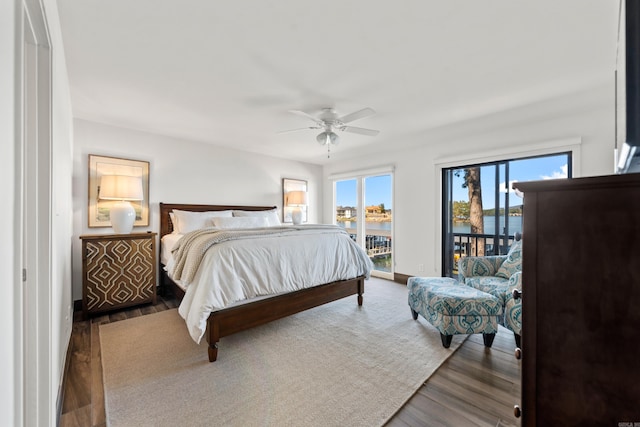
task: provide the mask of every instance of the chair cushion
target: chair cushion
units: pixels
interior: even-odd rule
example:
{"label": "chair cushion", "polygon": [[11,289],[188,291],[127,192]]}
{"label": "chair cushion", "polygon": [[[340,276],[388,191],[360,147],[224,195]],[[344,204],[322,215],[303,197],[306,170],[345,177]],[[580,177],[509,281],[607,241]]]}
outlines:
{"label": "chair cushion", "polygon": [[505,295],[509,286],[509,280],[501,277],[493,276],[485,277],[487,276],[475,276],[475,277],[466,278],[465,285],[469,286],[478,290],[492,295],[499,299],[503,304],[505,300]]}
{"label": "chair cushion", "polygon": [[518,240],[512,244],[506,258],[498,270],[495,275],[503,278],[508,279],[515,273],[522,270],[521,263],[522,265],[522,240]]}

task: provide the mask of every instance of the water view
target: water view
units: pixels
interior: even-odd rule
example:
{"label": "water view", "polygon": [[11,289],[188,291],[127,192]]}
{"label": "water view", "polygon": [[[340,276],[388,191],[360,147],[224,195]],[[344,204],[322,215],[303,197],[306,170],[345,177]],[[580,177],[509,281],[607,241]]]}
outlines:
{"label": "water view", "polygon": [[[509,216],[509,235],[512,235],[517,232],[522,234],[522,216]],[[495,235],[495,217],[491,216],[484,216],[484,234]],[[454,222],[452,230],[454,234],[459,234],[470,233],[470,222]],[[503,234],[505,225],[505,217],[500,217],[499,228],[499,234]]]}
{"label": "water view", "polygon": [[[382,230],[391,231],[391,221],[366,221],[365,226],[366,230]],[[357,227],[357,221],[338,221],[337,224],[342,227],[351,230],[355,231]]]}

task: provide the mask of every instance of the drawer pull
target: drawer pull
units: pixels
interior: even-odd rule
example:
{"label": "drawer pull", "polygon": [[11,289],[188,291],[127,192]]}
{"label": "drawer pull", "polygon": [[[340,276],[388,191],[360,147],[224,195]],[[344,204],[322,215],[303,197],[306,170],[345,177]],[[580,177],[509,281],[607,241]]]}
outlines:
{"label": "drawer pull", "polygon": [[514,415],[516,418],[520,418],[522,414],[522,411],[518,405],[515,405],[514,408]]}

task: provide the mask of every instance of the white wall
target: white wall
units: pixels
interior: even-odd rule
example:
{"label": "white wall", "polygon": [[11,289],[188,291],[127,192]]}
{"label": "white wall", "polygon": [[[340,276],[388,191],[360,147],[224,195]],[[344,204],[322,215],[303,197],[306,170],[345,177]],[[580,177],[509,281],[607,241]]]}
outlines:
{"label": "white wall", "polygon": [[[612,81],[584,92],[572,94],[448,127],[425,132],[424,145],[361,156],[356,159],[328,164],[324,169],[324,222],[332,222],[332,187],[328,178],[332,174],[391,164],[395,165],[394,188],[394,242],[395,272],[408,275],[441,276],[441,182],[439,167],[444,162],[458,161],[461,166],[487,157],[514,158],[532,151],[547,151],[555,145],[579,142],[578,152],[574,159],[574,176],[589,176],[613,173],[614,89]],[[418,272],[418,264],[424,264],[426,271]]]}
{"label": "white wall", "polygon": [[[15,234],[11,237],[0,241],[0,280],[4,285],[0,321],[0,411],[4,425],[17,425],[22,419],[23,406],[19,395],[23,394],[22,362],[19,358],[21,354],[22,331],[21,286],[19,258],[16,253],[20,246],[19,187],[16,177],[20,169],[20,159],[16,157],[20,125],[20,92],[22,67],[20,58],[21,42],[21,1],[3,1],[0,6],[0,73],[0,138],[0,178],[3,183],[2,194],[4,209],[0,210],[0,222]],[[69,310],[71,299],[70,269],[71,265],[71,177],[69,173],[72,153],[71,112],[68,83],[56,4],[54,0],[43,1],[52,49],[52,100],[53,104],[52,125],[52,214],[51,221],[53,229],[51,296],[49,310],[48,329],[39,331],[39,351],[47,352],[50,360],[49,367],[37,373],[40,384],[50,384],[50,389],[43,392],[49,396],[50,403],[45,407],[38,407],[38,419],[49,425],[55,425],[57,399],[72,322]],[[36,370],[25,365],[24,369]]]}
{"label": "white wall", "polygon": [[[3,59],[0,64],[0,135],[0,180],[3,184],[0,191],[5,208],[0,210],[0,222],[14,234],[19,225],[15,216],[15,167],[14,163],[16,134],[15,129],[16,116],[15,107],[17,102],[15,89],[17,85],[15,72],[17,43],[16,1],[2,1],[0,5],[0,55]],[[18,409],[14,394],[16,390],[15,372],[20,366],[15,356],[15,333],[19,323],[16,317],[19,313],[15,305],[17,300],[16,295],[20,282],[16,276],[14,249],[16,242],[15,234],[10,238],[0,239],[0,281],[3,285],[3,297],[0,304],[0,382],[0,413],[6,425],[14,425]]]}
{"label": "white wall", "polygon": [[282,209],[282,178],[307,179],[309,195],[309,223],[318,222],[322,197],[322,170],[320,166],[249,153],[198,142],[184,141],[173,138],[76,119],[74,123],[75,135],[73,173],[73,247],[73,299],[78,300],[82,299],[81,282],[81,260],[79,236],[83,234],[99,234],[112,232],[111,228],[88,228],[87,198],[88,190],[88,155],[91,154],[150,161],[150,226],[133,229],[159,231],[158,202],[180,203],[278,206]]}
{"label": "white wall", "polygon": [[[52,170],[51,185],[52,197],[51,216],[52,237],[51,302],[50,337],[53,347],[51,353],[51,396],[56,400],[59,396],[67,350],[70,340],[73,319],[72,278],[71,272],[72,260],[72,178],[70,173],[73,157],[73,119],[69,84],[56,0],[44,0],[44,5],[52,48]],[[51,415],[52,425],[57,413],[57,404],[63,403],[54,401],[52,407],[54,411]]]}

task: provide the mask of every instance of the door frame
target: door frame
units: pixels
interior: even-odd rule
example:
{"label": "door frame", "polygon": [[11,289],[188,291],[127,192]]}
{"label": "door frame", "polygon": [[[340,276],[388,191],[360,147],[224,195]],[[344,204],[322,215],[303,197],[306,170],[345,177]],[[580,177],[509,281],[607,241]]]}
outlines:
{"label": "door frame", "polygon": [[[336,222],[335,216],[337,207],[336,200],[336,181],[356,180],[356,190],[357,204],[356,208],[357,212],[356,218],[365,218],[365,207],[364,200],[366,191],[365,184],[365,179],[371,177],[386,175],[391,175],[392,210],[395,210],[395,197],[394,180],[395,166],[383,166],[380,167],[336,174],[333,174],[328,177],[332,184],[332,224]],[[378,270],[372,270],[372,276],[394,280],[395,264],[395,255],[394,234],[395,222],[392,218],[391,231],[392,252],[391,255],[391,271],[387,272]],[[366,222],[357,220],[357,244],[363,248],[366,248]],[[395,211],[393,215],[395,218]]]}
{"label": "door frame", "polygon": [[16,181],[15,193],[17,230],[16,249],[16,312],[15,326],[16,340],[16,376],[15,395],[16,421],[17,425],[50,425],[56,422],[56,400],[58,379],[52,377],[52,315],[51,298],[52,274],[52,175],[52,61],[50,38],[43,4],[37,0],[24,0],[19,2],[18,21],[19,34],[17,60],[19,69],[16,117]]}

